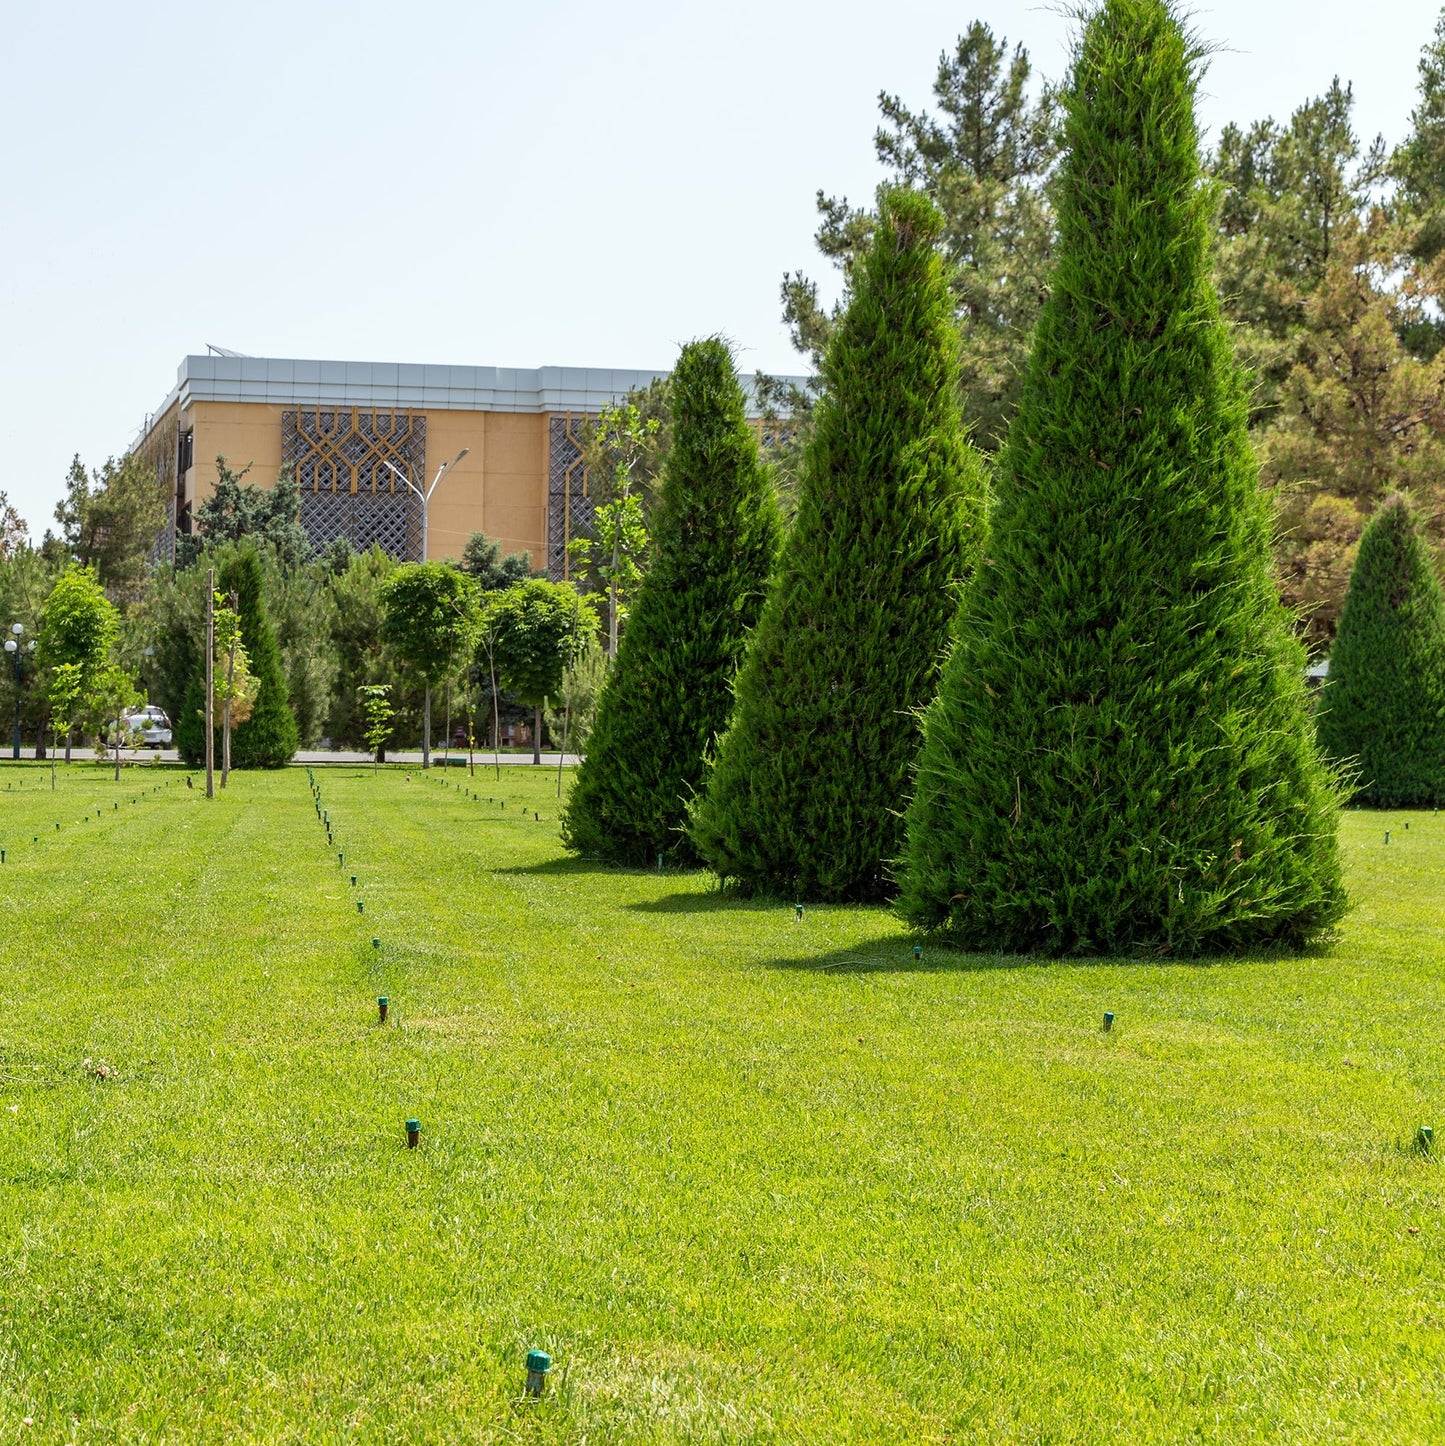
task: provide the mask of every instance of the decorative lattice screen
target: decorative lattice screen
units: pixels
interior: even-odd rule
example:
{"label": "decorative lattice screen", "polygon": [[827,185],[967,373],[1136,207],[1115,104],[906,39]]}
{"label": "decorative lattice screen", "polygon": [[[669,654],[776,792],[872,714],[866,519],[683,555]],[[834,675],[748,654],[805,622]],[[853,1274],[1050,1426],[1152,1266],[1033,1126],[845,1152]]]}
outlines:
{"label": "decorative lattice screen", "polygon": [[355,408],[329,410],[314,408],[283,412],[282,462],[293,469],[302,490],[300,520],[317,552],[337,538],[346,537],[357,551],[378,543],[389,553],[401,559],[420,560],[422,549],[421,504],[391,468],[425,487],[426,417],[406,412],[364,412]]}
{"label": "decorative lattice screen", "polygon": [[570,564],[566,550],[569,541],[590,526],[594,506],[589,495],[582,450],[583,430],[588,419],[585,415],[568,413],[550,418],[547,514],[547,568],[549,578],[557,582],[570,578]]}

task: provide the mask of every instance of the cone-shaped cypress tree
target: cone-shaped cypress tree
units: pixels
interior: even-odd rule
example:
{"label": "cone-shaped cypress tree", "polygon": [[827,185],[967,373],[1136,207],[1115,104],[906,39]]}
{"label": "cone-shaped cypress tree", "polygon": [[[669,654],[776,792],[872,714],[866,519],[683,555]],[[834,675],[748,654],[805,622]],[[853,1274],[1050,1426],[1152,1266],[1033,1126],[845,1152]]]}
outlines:
{"label": "cone-shaped cypress tree", "polygon": [[[252,674],[258,679],[258,692],[250,717],[232,730],[232,768],[279,768],[288,763],[298,747],[298,734],[275,634],[265,609],[262,566],[254,546],[247,545],[222,563],[216,589],[227,601],[234,592],[241,621],[241,636]],[[188,685],[181,717],[174,722],[177,748],[186,762],[198,763],[204,758],[204,639],[196,649],[196,666]],[[216,756],[219,761],[221,744],[220,703],[216,707]]]}
{"label": "cone-shaped cypress tree", "polygon": [[1066,98],[1068,151],[1058,193],[1059,250],[1050,296],[1040,318],[1019,411],[1001,459],[989,541],[960,618],[958,639],[927,715],[909,828],[900,910],[913,924],[946,928],[962,946],[1010,950],[1199,952],[1307,940],[1336,923],[1344,906],[1336,844],[1339,788],[1316,743],[1304,686],[1305,658],[1271,578],[1271,516],[1247,435],[1245,395],[1209,276],[1210,194],[1201,186],[1193,105],[1200,58],[1166,0],[1108,0],[1087,19]]}
{"label": "cone-shaped cypress tree", "polygon": [[691,826],[698,850],[723,878],[746,890],[824,900],[876,900],[890,889],[886,862],[899,848],[908,767],[915,741],[908,713],[931,696],[957,601],[956,587],[972,565],[984,514],[986,483],[982,463],[964,437],[957,399],[957,343],[945,271],[935,245],[941,223],[934,206],[918,194],[894,190],[883,195],[873,243],[854,271],[852,295],[824,359],[825,388],[803,467],[797,513],[737,684],[735,710]]}
{"label": "cone-shaped cypress tree", "polygon": [[222,567],[218,588],[224,596],[236,595],[242,641],[247,653],[249,666],[259,685],[250,717],[234,729],[232,736],[232,765],[237,768],[279,768],[288,763],[298,748],[298,730],[290,704],[279,646],[265,606],[262,566],[255,548],[248,545]]}
{"label": "cone-shaped cypress tree", "polygon": [[1357,773],[1357,801],[1385,808],[1445,803],[1445,599],[1430,553],[1405,499],[1394,495],[1374,514],[1362,537],[1331,654],[1329,677],[1321,698],[1320,737],[1328,752]]}
{"label": "cone-shaped cypress tree", "polygon": [[686,805],[701,777],[706,753],[728,720],[734,679],[748,634],[757,620],[778,544],[779,520],[772,486],[746,418],[745,401],[727,345],[716,337],[684,346],[671,380],[672,440],[661,488],[650,567],[638,593],[599,704],[588,752],[578,774],[562,820],[565,845],[591,858],[642,865],[665,853],[675,862],[696,861],[684,828]]}

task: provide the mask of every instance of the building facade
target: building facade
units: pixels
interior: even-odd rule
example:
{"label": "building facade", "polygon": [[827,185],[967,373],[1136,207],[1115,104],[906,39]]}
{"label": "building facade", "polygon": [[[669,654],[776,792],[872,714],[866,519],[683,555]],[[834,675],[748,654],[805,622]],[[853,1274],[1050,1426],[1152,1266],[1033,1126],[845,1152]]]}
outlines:
{"label": "building facade", "polygon": [[[398,473],[426,491],[438,469],[466,448],[467,455],[447,472],[429,504],[428,553],[433,558],[458,558],[473,531],[499,541],[504,552],[527,552],[557,580],[569,576],[568,544],[590,521],[592,504],[581,453],[586,420],[665,372],[547,367],[536,369],[308,361],[221,354],[185,356],[178,369],[177,385],[146,423],[131,450],[153,466],[170,503],[170,551],[177,533],[191,532],[198,508],[215,489],[217,456],[255,485],[272,486],[283,466],[293,468],[301,489],[301,520],[316,550],[343,536],[359,551],[376,542],[398,558],[421,558],[421,507]],[[764,425],[755,407],[750,413],[761,435]]]}

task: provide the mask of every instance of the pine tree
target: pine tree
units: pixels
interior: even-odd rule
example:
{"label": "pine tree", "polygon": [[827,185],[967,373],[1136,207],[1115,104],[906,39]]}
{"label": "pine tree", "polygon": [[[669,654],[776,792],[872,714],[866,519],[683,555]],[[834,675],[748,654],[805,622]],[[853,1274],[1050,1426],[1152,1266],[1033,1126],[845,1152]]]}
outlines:
{"label": "pine tree", "polygon": [[909,827],[900,911],[915,925],[942,928],[963,947],[1017,951],[1193,953],[1308,940],[1333,926],[1345,908],[1336,843],[1339,790],[1313,736],[1304,684],[1305,659],[1270,573],[1271,517],[1247,435],[1247,400],[1208,272],[1209,192],[1201,185],[1193,104],[1200,58],[1166,0],[1107,0],[1087,21],[1066,98],[1068,151],[1058,192],[1059,244],[1050,297],[1041,316],[1019,410],[1001,459],[988,549],[965,599],[957,641],[927,715]]}
{"label": "pine tree", "polygon": [[1320,737],[1328,752],[1357,773],[1356,801],[1379,807],[1433,806],[1445,801],[1445,598],[1428,549],[1407,501],[1395,494],[1374,514],[1362,537],[1330,661],[1330,675],[1321,699]]}
{"label": "pine tree", "polygon": [[936,247],[942,220],[930,201],[914,192],[885,191],[873,239],[852,277],[852,297],[825,354],[825,389],[805,458],[797,514],[738,680],[734,713],[691,827],[697,850],[724,879],[745,890],[826,900],[878,900],[890,889],[886,863],[897,850],[914,730],[909,716],[933,691],[957,600],[955,588],[971,566],[983,520],[986,486],[982,463],[965,438],[959,414],[957,341],[944,265]]}
{"label": "pine tree", "polygon": [[727,722],[736,672],[748,634],[756,622],[777,548],[779,523],[771,482],[759,456],[730,353],[724,341],[714,338],[684,346],[672,378],[671,437],[655,521],[652,561],[630,613],[612,672],[603,690],[586,758],[577,776],[563,819],[563,843],[588,857],[639,865],[665,853],[675,862],[696,862],[684,829],[686,804],[700,781],[706,753]]}

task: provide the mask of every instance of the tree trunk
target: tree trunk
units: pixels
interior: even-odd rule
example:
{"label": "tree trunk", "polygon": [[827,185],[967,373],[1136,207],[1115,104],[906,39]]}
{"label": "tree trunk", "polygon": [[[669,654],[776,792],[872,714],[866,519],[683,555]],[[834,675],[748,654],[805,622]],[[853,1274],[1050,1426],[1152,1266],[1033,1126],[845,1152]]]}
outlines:
{"label": "tree trunk", "polygon": [[206,795],[208,799],[215,797],[214,776],[214,603],[215,576],[213,568],[208,571],[207,597],[205,621],[205,749]]}
{"label": "tree trunk", "polygon": [[232,697],[233,697],[236,642],[234,638],[228,653],[227,666],[226,691],[223,707],[223,740],[222,789],[227,786],[231,764]]}
{"label": "tree trunk", "polygon": [[445,716],[444,731],[444,764],[449,766],[449,757],[451,737],[451,685],[449,679],[446,685],[444,712]]}
{"label": "tree trunk", "polygon": [[489,650],[489,668],[492,688],[493,706],[493,725],[494,765],[496,780],[500,781],[500,745],[499,700],[497,688],[497,679],[494,662]]}
{"label": "tree trunk", "polygon": [[540,765],[541,761],[542,713],[542,705],[536,704],[534,708],[534,730],[533,765]]}
{"label": "tree trunk", "polygon": [[428,683],[425,688],[424,699],[423,731],[422,746],[422,766],[424,770],[429,769],[430,765],[431,695],[431,687]]}
{"label": "tree trunk", "polygon": [[68,765],[71,761],[72,741],[72,729],[68,727],[65,737],[65,760]]}

